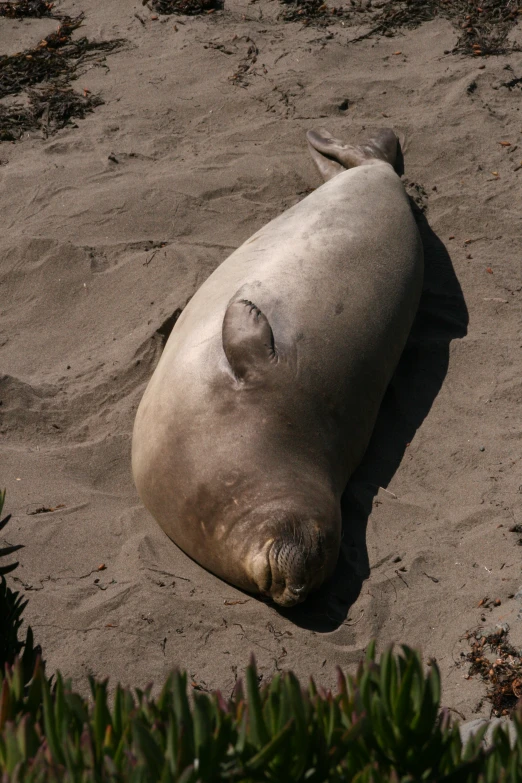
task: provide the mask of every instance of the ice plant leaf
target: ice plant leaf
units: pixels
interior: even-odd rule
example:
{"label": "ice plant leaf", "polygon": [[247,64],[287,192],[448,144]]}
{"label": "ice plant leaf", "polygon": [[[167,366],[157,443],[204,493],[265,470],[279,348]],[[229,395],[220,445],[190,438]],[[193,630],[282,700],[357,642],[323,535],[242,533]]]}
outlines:
{"label": "ice plant leaf", "polygon": [[255,663],[252,657],[251,662],[246,671],[246,681],[250,731],[249,738],[258,749],[267,744],[269,740],[268,732],[264,721],[262,705],[257,678],[257,673]]}
{"label": "ice plant leaf", "polygon": [[271,741],[245,764],[247,771],[253,772],[261,769],[265,769],[291,734],[294,728],[294,721],[290,720],[280,733],[273,737]]}

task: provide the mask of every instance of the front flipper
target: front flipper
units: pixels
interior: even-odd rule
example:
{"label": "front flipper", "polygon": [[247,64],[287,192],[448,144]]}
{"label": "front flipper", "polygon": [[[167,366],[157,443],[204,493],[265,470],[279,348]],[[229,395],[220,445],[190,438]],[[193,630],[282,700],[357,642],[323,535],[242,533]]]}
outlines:
{"label": "front flipper", "polygon": [[278,358],[275,347],[273,333],[267,318],[253,303],[244,299],[230,303],[228,307],[223,321],[222,338],[223,346],[226,357],[236,377],[241,380],[245,380],[259,372],[263,367],[277,362]]}

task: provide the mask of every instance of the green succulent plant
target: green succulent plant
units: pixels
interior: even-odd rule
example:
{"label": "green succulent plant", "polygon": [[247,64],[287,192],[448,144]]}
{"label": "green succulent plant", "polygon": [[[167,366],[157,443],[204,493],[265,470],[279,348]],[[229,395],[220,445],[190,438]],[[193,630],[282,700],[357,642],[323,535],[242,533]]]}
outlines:
{"label": "green succulent plant", "polygon": [[337,694],[323,691],[312,683],[304,690],[291,672],[276,676],[269,684],[260,686],[254,661],[247,667],[244,687],[240,682],[228,702],[219,692],[188,694],[186,673],[172,672],[157,699],[151,698],[151,689],[130,691],[118,685],[110,701],[107,682],[90,679],[91,700],[80,697],[58,673],[52,689],[38,660],[29,683],[25,685],[22,661],[5,671],[1,686],[0,709],[0,771],[10,783],[92,782],[167,783],[253,783],[257,781],[324,783],[413,783],[419,781],[439,781],[443,783],[493,783],[522,780],[522,720],[515,716],[517,739],[513,749],[504,730],[496,731],[493,748],[486,750],[481,746],[482,731],[463,748],[457,726],[439,708],[440,679],[435,663],[425,675],[419,654],[407,647],[385,652],[377,663],[373,645],[354,678],[340,673]]}
{"label": "green succulent plant", "polygon": [[17,639],[26,602],[8,587],[2,573],[0,591],[0,780],[4,783],[300,783],[517,783],[522,780],[522,711],[512,718],[516,737],[513,745],[505,729],[496,729],[490,749],[482,747],[483,728],[463,746],[457,724],[451,724],[448,712],[440,709],[440,673],[434,661],[425,672],[419,653],[406,646],[387,650],[378,659],[372,642],[356,674],[346,676],[339,670],[336,694],[317,687],[312,679],[305,689],[291,672],[276,675],[270,683],[260,684],[254,659],[246,669],[244,686],[240,680],[228,701],[219,693],[189,693],[186,672],[172,671],[157,698],[151,698],[151,688],[130,690],[117,685],[111,700],[107,681],[90,680],[91,699],[82,698],[58,672],[51,686],[29,628],[25,644]]}
{"label": "green succulent plant", "polygon": [[[14,545],[0,548],[0,558],[6,557],[23,548],[23,545]],[[20,564],[17,562],[4,565],[0,565],[0,576],[4,576],[14,570]],[[6,490],[0,491],[0,517],[1,517],[5,500]],[[0,521],[0,532],[3,530],[11,518],[10,514]]]}
{"label": "green succulent plant", "polygon": [[[17,657],[23,652],[22,661],[26,682],[30,679],[40,649],[34,647],[33,633],[30,626],[27,630],[25,641],[19,640],[19,632],[23,622],[23,613],[28,601],[23,599],[19,591],[13,591],[6,582],[5,575],[15,570],[20,563],[15,562],[0,566],[0,672],[7,665],[12,665]],[[0,549],[0,558],[6,557],[21,549],[24,545],[10,545]],[[0,532],[4,529],[12,516],[8,515],[0,521]],[[0,517],[2,513],[5,501],[5,489],[0,494]]]}

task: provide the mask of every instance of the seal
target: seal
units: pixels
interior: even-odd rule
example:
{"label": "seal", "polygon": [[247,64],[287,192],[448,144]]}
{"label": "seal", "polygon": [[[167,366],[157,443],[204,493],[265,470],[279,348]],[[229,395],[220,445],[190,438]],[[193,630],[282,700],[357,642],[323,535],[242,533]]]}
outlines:
{"label": "seal", "polygon": [[417,309],[422,284],[423,258],[421,241],[405,190],[394,168],[399,143],[392,131],[384,129],[365,145],[349,146],[325,133],[308,132],[308,147],[326,183],[265,226],[228,257],[201,286],[177,321],[137,411],[132,444],[133,475],[141,500],[170,538],[195,561],[223,579],[247,591],[268,596],[283,607],[297,604],[334,572],[341,540],[341,495],[366,449],[383,396],[401,354]]}

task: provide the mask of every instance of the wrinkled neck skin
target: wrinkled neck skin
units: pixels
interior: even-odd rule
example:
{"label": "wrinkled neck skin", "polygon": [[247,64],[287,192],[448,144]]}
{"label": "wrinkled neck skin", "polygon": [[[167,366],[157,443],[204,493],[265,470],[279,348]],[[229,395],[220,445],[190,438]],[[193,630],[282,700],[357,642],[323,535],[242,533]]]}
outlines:
{"label": "wrinkled neck skin", "polygon": [[324,498],[324,488],[319,487],[317,492],[311,491],[297,498],[295,491],[291,494],[292,500],[286,509],[279,500],[266,503],[249,513],[245,519],[251,532],[253,522],[259,531],[243,561],[247,575],[253,584],[249,589],[257,591],[283,607],[290,607],[305,600],[309,593],[317,588],[332,574],[337,562],[341,533],[341,520],[340,503],[332,496]]}

